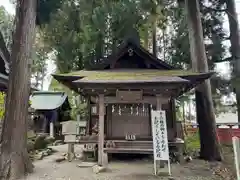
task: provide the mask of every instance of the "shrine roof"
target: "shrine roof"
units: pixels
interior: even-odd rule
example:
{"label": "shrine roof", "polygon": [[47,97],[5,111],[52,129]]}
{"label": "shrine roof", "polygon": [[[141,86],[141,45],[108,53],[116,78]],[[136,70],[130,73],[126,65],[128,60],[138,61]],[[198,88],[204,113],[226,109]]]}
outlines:
{"label": "shrine roof", "polygon": [[10,54],[6,46],[2,33],[0,31],[0,43],[1,41],[0,46],[0,73],[4,75],[8,76],[9,70],[9,68]]}
{"label": "shrine roof", "polygon": [[43,91],[39,91],[37,92],[33,92],[31,96],[30,95],[31,104],[31,108],[35,110],[52,110],[56,109],[60,107],[65,103],[67,106],[67,108],[71,108],[70,107],[66,93],[62,92],[57,92]]}
{"label": "shrine roof", "polygon": [[0,73],[0,91],[6,91],[7,87],[8,80],[8,76],[7,76],[4,74]]}
{"label": "shrine roof", "polygon": [[[192,71],[174,70],[142,69],[113,69],[111,70],[85,71],[85,70],[64,74],[54,74],[53,77],[58,81],[73,90],[79,93],[79,88],[82,89],[86,88],[90,89],[94,88],[101,89],[119,87],[131,87],[135,88],[136,86],[140,88],[148,88],[150,84],[155,87],[159,89],[164,89],[169,86],[172,92],[172,96],[176,97],[193,88],[205,80],[209,78],[214,74],[213,72],[201,73],[197,73]],[[95,91],[91,92],[95,94]]]}
{"label": "shrine roof", "polygon": [[[137,60],[138,63],[142,63],[146,65],[146,61],[150,66],[150,64],[154,66],[154,68],[160,69],[171,70],[176,68],[155,56],[142,46],[136,42],[131,38],[125,38],[117,47],[116,52],[112,53],[106,57],[101,58],[96,61],[95,63],[95,59],[92,59],[90,65],[91,63],[91,67],[87,69],[90,70],[97,70],[112,69],[116,67],[116,62],[121,60],[122,59],[126,58],[126,54],[128,57],[130,56],[131,61],[135,61],[133,59]],[[132,51],[132,55],[129,55],[129,51]],[[134,62],[129,62],[132,63]]]}
{"label": "shrine roof", "polygon": [[176,76],[188,76],[201,74],[192,71],[178,70],[161,70],[155,69],[157,70],[147,69],[113,69],[111,70],[110,70],[88,71],[84,70],[63,74],[55,74],[55,76],[63,76],[67,78],[71,79],[71,77],[76,77],[83,78],[86,80],[127,80],[134,79],[132,80],[139,79],[148,79],[157,78],[161,76],[167,76],[171,77]]}
{"label": "shrine roof", "polygon": [[68,81],[79,83],[83,82],[84,83],[112,83],[116,82],[116,83],[120,82],[122,83],[147,82],[185,82],[195,77],[206,76],[206,78],[208,78],[213,74],[211,73],[197,73],[192,71],[176,70],[156,70],[144,69],[146,70],[140,69],[113,69],[111,70],[89,71],[84,70],[65,74],[58,74],[52,75],[58,80],[63,79],[66,81],[70,80]]}
{"label": "shrine roof", "polygon": [[0,91],[6,91],[7,87],[8,80],[9,66],[9,62],[10,54],[7,48],[4,40],[3,37],[2,33],[0,31],[0,43],[1,41],[0,46]]}

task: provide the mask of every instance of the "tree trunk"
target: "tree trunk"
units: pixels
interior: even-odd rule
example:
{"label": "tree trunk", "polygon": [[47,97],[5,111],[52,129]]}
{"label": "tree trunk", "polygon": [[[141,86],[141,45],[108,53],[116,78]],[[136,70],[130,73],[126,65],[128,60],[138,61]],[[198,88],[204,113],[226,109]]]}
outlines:
{"label": "tree trunk", "polygon": [[234,0],[226,0],[227,10],[227,12],[229,23],[230,34],[231,50],[233,61],[232,60],[233,70],[233,74],[235,81],[234,86],[236,95],[237,105],[238,121],[240,124],[240,86],[239,82],[240,76],[240,38],[239,30],[238,17],[236,10],[236,5]]}
{"label": "tree trunk", "polygon": [[12,180],[19,179],[25,174],[33,171],[33,166],[27,152],[27,133],[28,105],[30,89],[30,75],[31,77],[30,68],[31,62],[30,60],[34,37],[35,29],[36,7],[36,0],[18,0],[16,8],[16,27],[13,40],[12,53],[10,59],[11,65],[9,79],[9,83],[6,102],[6,111],[4,120],[3,125],[3,131],[1,137],[1,145],[0,168],[0,179],[3,180],[11,179]]}
{"label": "tree trunk", "polygon": [[[220,160],[222,159],[219,142],[217,137],[216,130],[215,116],[214,111],[211,91],[210,80],[207,80],[197,87],[195,91],[196,99],[196,107],[197,121],[199,125],[200,142],[201,146],[200,154],[200,158],[207,160]],[[186,4],[186,8],[188,21],[189,31],[190,47],[192,63],[192,67],[194,71],[199,72],[208,72],[208,67],[207,60],[203,38],[203,32],[201,23],[200,14],[199,4],[198,0],[185,0]]]}
{"label": "tree trunk", "polygon": [[144,33],[144,47],[147,51],[149,48],[148,44],[149,46],[149,34],[148,30],[149,30],[147,25],[145,32]]}
{"label": "tree trunk", "polygon": [[98,35],[98,40],[96,46],[96,59],[99,60],[103,57],[104,41],[103,36],[100,32]]}
{"label": "tree trunk", "polygon": [[166,35],[165,30],[164,28],[162,33],[164,34],[162,34],[163,44],[163,61],[166,61],[166,51],[167,53],[166,44],[166,36],[165,38]]}
{"label": "tree trunk", "polygon": [[183,108],[182,106],[183,110],[183,123],[184,133],[187,134],[186,125],[186,119],[185,106],[185,101],[183,101]]}
{"label": "tree trunk", "polygon": [[153,50],[153,54],[156,58],[157,56],[157,34],[156,36],[157,32],[157,22],[158,21],[154,20],[152,30],[152,44],[153,48],[152,46]]}

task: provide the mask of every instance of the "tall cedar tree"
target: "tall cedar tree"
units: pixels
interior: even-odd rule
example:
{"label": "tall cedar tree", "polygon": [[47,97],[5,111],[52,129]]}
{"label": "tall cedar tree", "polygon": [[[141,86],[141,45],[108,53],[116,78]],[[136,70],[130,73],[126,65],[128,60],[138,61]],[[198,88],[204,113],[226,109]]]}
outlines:
{"label": "tall cedar tree", "polygon": [[228,16],[230,33],[231,52],[232,56],[233,74],[234,83],[233,83],[236,95],[237,103],[238,121],[240,123],[240,80],[240,36],[239,29],[238,18],[236,9],[236,5],[234,0],[225,0],[227,7],[226,11]]}
{"label": "tall cedar tree", "polygon": [[[197,120],[199,125],[200,143],[201,144],[200,157],[203,159],[213,161],[222,159],[219,143],[216,133],[216,128],[215,117],[212,98],[211,91],[210,80],[207,80],[197,87],[195,91],[196,98]],[[199,0],[185,0],[186,5],[187,17],[189,29],[189,34],[190,46],[192,65],[193,70],[197,72],[208,72],[208,65],[207,60],[203,38],[203,32],[200,15]]]}
{"label": "tall cedar tree", "polygon": [[60,0],[16,0],[16,11],[15,24],[16,28],[13,37],[12,50],[10,58],[11,65],[10,70],[8,88],[6,102],[6,109],[1,137],[0,158],[0,179],[3,180],[12,179],[10,180],[18,179],[24,175],[33,171],[33,167],[27,151],[27,128],[28,106],[30,90],[31,62],[32,49],[35,35],[35,26],[36,24],[40,26],[48,22],[50,18],[50,14],[55,12],[61,5],[62,1]]}
{"label": "tall cedar tree", "polygon": [[35,31],[36,11],[36,0],[18,0],[16,6],[16,28],[13,36],[13,40],[12,53],[10,57],[11,67],[10,66],[9,82],[7,94],[6,105],[6,112],[3,125],[3,129],[1,137],[0,173],[0,180],[13,179],[17,179],[21,178],[24,174],[33,171],[33,166],[29,157],[27,150],[27,125],[28,103],[30,88],[30,73],[31,55],[34,38]]}

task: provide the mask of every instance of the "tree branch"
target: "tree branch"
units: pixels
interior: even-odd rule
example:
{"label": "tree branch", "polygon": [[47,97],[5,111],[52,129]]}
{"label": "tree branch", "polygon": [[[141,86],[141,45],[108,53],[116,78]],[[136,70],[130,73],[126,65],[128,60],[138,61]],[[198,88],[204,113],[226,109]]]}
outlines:
{"label": "tree branch", "polygon": [[223,59],[219,61],[213,63],[218,63],[227,62],[231,62],[233,59],[233,57],[230,57]]}

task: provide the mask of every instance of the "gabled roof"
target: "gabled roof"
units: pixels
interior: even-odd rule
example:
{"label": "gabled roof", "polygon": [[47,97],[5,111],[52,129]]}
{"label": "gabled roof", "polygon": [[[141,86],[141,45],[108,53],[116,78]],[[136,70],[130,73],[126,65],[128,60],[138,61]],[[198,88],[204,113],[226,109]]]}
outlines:
{"label": "gabled roof", "polygon": [[9,71],[9,66],[10,54],[6,46],[2,33],[0,31],[0,73],[6,75],[8,75]]}
{"label": "gabled roof", "polygon": [[129,70],[123,69],[116,70],[115,68],[111,70],[87,71],[82,71],[74,72],[66,74],[58,74],[52,75],[56,80],[65,85],[74,91],[78,92],[78,88],[80,88],[86,85],[97,85],[104,88],[103,84],[108,85],[113,85],[118,86],[131,83],[132,85],[137,84],[148,85],[151,83],[156,83],[160,86],[164,84],[181,84],[185,86],[184,90],[178,94],[178,96],[187,91],[193,88],[205,80],[209,78],[214,74],[213,72],[203,73],[197,73],[192,71],[176,70],[168,70],[148,69],[144,70],[138,69],[133,69]]}
{"label": "gabled roof", "polygon": [[174,67],[156,57],[151,53],[145,49],[145,48],[140,45],[138,45],[131,39],[126,39],[128,40],[124,40],[117,48],[116,53],[114,53],[105,58],[101,61],[100,60],[100,64],[97,64],[96,67],[91,68],[97,70],[106,69],[110,69],[111,64],[117,61],[126,54],[127,54],[129,49],[132,49],[138,56],[143,58],[143,59],[147,60],[153,64],[160,69],[171,70],[171,69],[175,69]]}
{"label": "gabled roof", "polygon": [[0,73],[0,91],[6,91],[7,87],[8,80],[8,76],[7,76],[4,74]]}
{"label": "gabled roof", "polygon": [[58,108],[64,104],[67,101],[68,104],[68,99],[66,93],[62,92],[55,92],[43,91],[39,91],[37,92],[33,92],[30,98],[31,104],[31,108],[35,109],[36,110],[53,110]]}
{"label": "gabled roof", "polygon": [[0,91],[6,91],[7,87],[8,79],[9,66],[9,62],[10,54],[6,46],[2,33],[0,31]]}
{"label": "gabled roof", "polygon": [[[9,67],[10,57],[10,53],[7,48],[2,34],[0,31],[0,91],[6,91],[7,89],[8,82],[9,78]],[[35,91],[39,90],[31,85],[31,90]]]}

